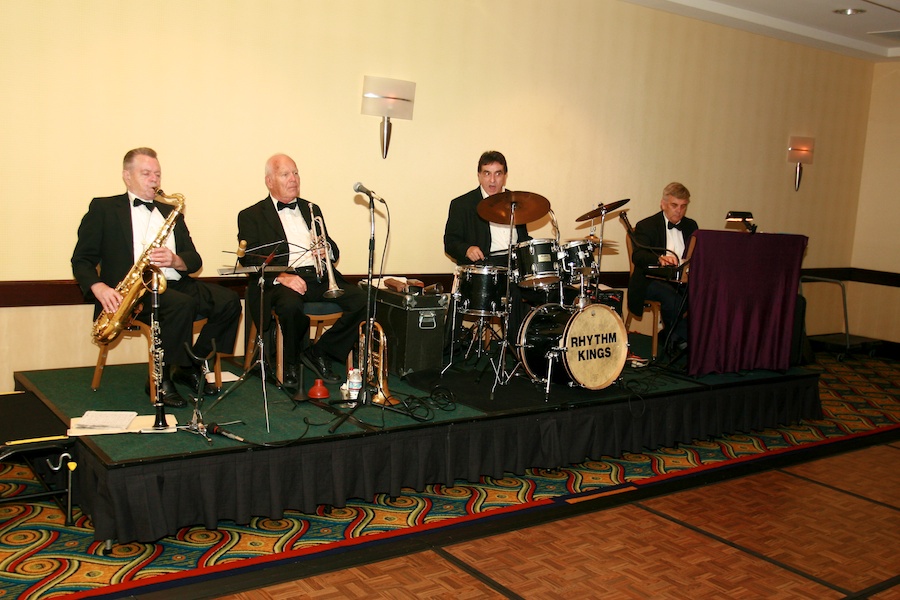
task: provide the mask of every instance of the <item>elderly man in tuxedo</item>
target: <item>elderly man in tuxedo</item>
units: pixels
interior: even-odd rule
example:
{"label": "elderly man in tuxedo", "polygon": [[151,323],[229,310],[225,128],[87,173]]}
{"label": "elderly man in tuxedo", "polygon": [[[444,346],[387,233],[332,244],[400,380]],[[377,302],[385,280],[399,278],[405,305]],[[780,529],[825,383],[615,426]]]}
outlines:
{"label": "elderly man in tuxedo", "polygon": [[684,290],[677,284],[647,277],[648,267],[652,265],[678,267],[684,260],[691,236],[698,228],[697,222],[685,216],[690,200],[690,192],[682,183],[672,182],[663,189],[659,212],[638,222],[634,229],[632,259],[635,269],[628,286],[628,310],[637,316],[642,314],[645,300],[659,301],[668,346],[683,350],[687,347],[686,299]]}
{"label": "elderly man in tuxedo", "polygon": [[[150,251],[150,263],[161,269],[167,281],[167,289],[159,298],[160,339],[164,358],[163,379],[160,391],[164,405],[181,408],[187,404],[173,384],[173,380],[188,385],[198,394],[203,386],[199,366],[192,364],[188,348],[198,357],[206,357],[211,353],[214,339],[218,352],[232,353],[242,310],[237,293],[223,287],[199,281],[189,276],[201,269],[202,260],[193,243],[183,215],[178,215],[172,232],[161,246]],[[122,176],[127,192],[116,196],[93,198],[78,230],[78,239],[71,260],[73,273],[86,298],[95,301],[95,318],[102,311],[114,313],[124,299],[116,288],[157,235],[174,206],[154,200],[161,183],[161,168],[155,151],[150,148],[135,148],[124,155]],[[137,318],[149,323],[150,311],[149,293],[138,302],[143,308]],[[208,318],[196,342],[192,343],[193,321],[203,317]],[[214,383],[206,383],[203,392],[216,393]]]}
{"label": "elderly man in tuxedo", "polygon": [[[238,213],[238,239],[247,244],[247,251],[240,263],[245,266],[259,266],[271,257],[270,265],[284,268],[274,272],[264,273],[264,302],[261,324],[257,322],[260,331],[266,332],[271,325],[273,309],[282,327],[284,343],[284,387],[290,391],[297,391],[299,360],[327,383],[336,383],[343,379],[332,370],[331,358],[343,363],[358,340],[359,325],[366,319],[366,294],[357,286],[349,283],[335,270],[335,282],[343,292],[339,297],[327,300],[339,304],[343,314],[322,336],[317,343],[308,347],[310,318],[303,311],[304,303],[326,300],[325,294],[329,288],[328,277],[316,275],[313,238],[319,235],[325,236],[333,263],[341,257],[338,246],[328,234],[320,207],[300,197],[300,177],[296,164],[288,155],[276,154],[267,161],[265,169],[265,183],[269,193],[267,197]],[[258,280],[249,282],[247,297],[248,309],[255,322],[260,319],[260,292]],[[321,246],[318,251],[323,259],[325,250]]]}

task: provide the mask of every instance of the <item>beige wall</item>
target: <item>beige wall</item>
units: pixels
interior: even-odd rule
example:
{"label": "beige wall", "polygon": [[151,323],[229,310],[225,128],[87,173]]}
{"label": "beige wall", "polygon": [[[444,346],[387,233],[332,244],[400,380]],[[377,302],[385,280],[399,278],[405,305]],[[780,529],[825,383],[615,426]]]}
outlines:
{"label": "beige wall", "polygon": [[[550,199],[565,240],[587,235],[587,225],[574,220],[600,203],[626,198],[632,222],[657,210],[659,192],[668,181],[682,180],[694,194],[690,214],[706,228],[721,228],[727,210],[752,210],[763,231],[801,233],[811,237],[804,267],[857,267],[890,270],[884,250],[855,241],[880,223],[880,205],[892,182],[888,133],[879,142],[868,112],[896,132],[897,70],[611,0],[370,0],[94,1],[39,3],[0,0],[0,114],[5,115],[1,148],[0,280],[67,279],[78,223],[91,197],[121,192],[120,161],[126,149],[145,144],[160,151],[164,190],[186,195],[188,222],[209,274],[234,259],[237,211],[264,197],[263,164],[275,151],[292,154],[301,170],[303,196],[322,205],[332,234],[341,246],[343,272],[365,273],[369,226],[366,205],[351,190],[358,180],[387,198],[392,222],[385,269],[391,273],[449,272],[454,265],[442,253],[441,237],[449,199],[476,186],[476,157],[487,148],[501,149],[510,161],[509,187],[539,193]],[[0,390],[11,388],[13,370],[92,364],[96,353],[88,342],[89,316],[85,307],[0,310]],[[417,82],[414,120],[396,122],[388,160],[380,158],[377,118],[360,115],[361,87],[365,74]],[[790,134],[816,137],[815,163],[807,167],[800,192],[793,191],[793,168],[785,159]],[[607,222],[602,271],[626,271],[622,225]],[[385,210],[378,210],[378,265],[386,232]],[[57,323],[56,334],[35,333],[35,321]],[[542,238],[553,235],[547,218],[532,228]],[[23,350],[24,339],[41,340],[41,346]],[[885,330],[900,341],[896,320]]]}

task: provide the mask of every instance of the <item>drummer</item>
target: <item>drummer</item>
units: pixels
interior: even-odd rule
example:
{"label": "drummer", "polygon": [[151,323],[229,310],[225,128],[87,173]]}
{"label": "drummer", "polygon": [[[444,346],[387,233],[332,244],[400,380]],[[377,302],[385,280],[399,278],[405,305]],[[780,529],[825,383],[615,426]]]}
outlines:
{"label": "drummer", "polygon": [[[476,264],[507,268],[509,261],[509,247],[531,239],[525,224],[516,225],[511,231],[510,226],[487,221],[478,214],[477,207],[485,198],[505,191],[508,169],[506,158],[498,151],[491,150],[483,153],[479,159],[477,168],[479,187],[458,197],[451,201],[444,236],[444,250],[459,265]],[[517,285],[511,285],[511,307],[507,339],[513,345],[525,311]]]}

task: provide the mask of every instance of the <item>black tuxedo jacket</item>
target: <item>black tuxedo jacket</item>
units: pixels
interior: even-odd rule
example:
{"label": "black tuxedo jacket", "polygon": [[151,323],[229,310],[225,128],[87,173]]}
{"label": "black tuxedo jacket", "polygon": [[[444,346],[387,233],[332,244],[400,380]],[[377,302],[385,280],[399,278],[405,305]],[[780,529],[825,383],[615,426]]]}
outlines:
{"label": "black tuxedo jacket", "polygon": [[[238,240],[247,242],[247,251],[245,256],[239,259],[242,266],[260,266],[270,254],[274,251],[276,255],[270,264],[277,266],[288,266],[290,249],[285,232],[271,197],[267,197],[259,202],[241,211],[238,215]],[[315,216],[321,217],[327,240],[332,250],[333,262],[337,261],[340,255],[338,246],[328,234],[320,207],[298,197],[298,206],[307,225],[312,230],[310,211],[311,206]],[[259,315],[259,289],[257,277],[251,277],[247,289],[248,306],[254,319]],[[267,291],[272,288],[278,272],[265,273],[265,284]],[[264,307],[264,329],[268,326],[271,305]],[[336,281],[347,284],[340,272],[334,269]]]}
{"label": "black tuxedo jacket", "polygon": [[[93,284],[101,281],[115,288],[124,278],[134,264],[131,210],[128,193],[117,196],[94,198],[78,229],[78,239],[71,260],[73,274],[87,300],[95,300],[90,289]],[[186,264],[187,270],[181,273],[183,278],[201,269],[202,260],[193,243],[183,215],[178,215],[173,232],[175,237],[176,253]],[[153,202],[165,218],[175,207],[160,202]]]}
{"label": "black tuxedo jacket", "polygon": [[[490,254],[491,238],[489,222],[480,217],[477,212],[477,206],[482,200],[481,188],[479,187],[451,201],[444,236],[444,250],[458,265],[473,264],[466,256],[466,251],[472,245],[478,246],[486,257]],[[531,240],[526,225],[516,225],[518,243]]]}
{"label": "black tuxedo jacket", "polygon": [[[647,266],[658,264],[658,257],[665,252],[667,242],[666,227],[667,222],[661,211],[638,222],[633,232],[633,247],[632,260],[634,264],[634,271],[629,280],[628,291],[628,310],[637,316],[643,314],[643,307],[649,282],[646,276],[647,272]],[[699,228],[695,220],[683,217],[681,230],[684,240],[685,252],[688,248],[691,235]]]}

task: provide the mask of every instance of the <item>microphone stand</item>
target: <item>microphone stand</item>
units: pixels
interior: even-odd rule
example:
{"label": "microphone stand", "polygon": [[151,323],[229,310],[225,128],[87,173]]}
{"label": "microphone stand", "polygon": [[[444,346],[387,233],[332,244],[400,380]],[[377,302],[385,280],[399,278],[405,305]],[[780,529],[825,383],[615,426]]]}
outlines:
{"label": "microphone stand", "polygon": [[374,254],[375,250],[375,227],[374,198],[372,193],[367,191],[366,194],[369,199],[370,233],[369,241],[366,303],[366,326],[362,362],[362,385],[358,393],[356,405],[348,412],[339,417],[329,429],[329,433],[334,433],[341,424],[352,416],[361,405],[371,403],[370,395],[373,395],[368,383],[369,361],[369,353],[374,320],[373,289]]}

